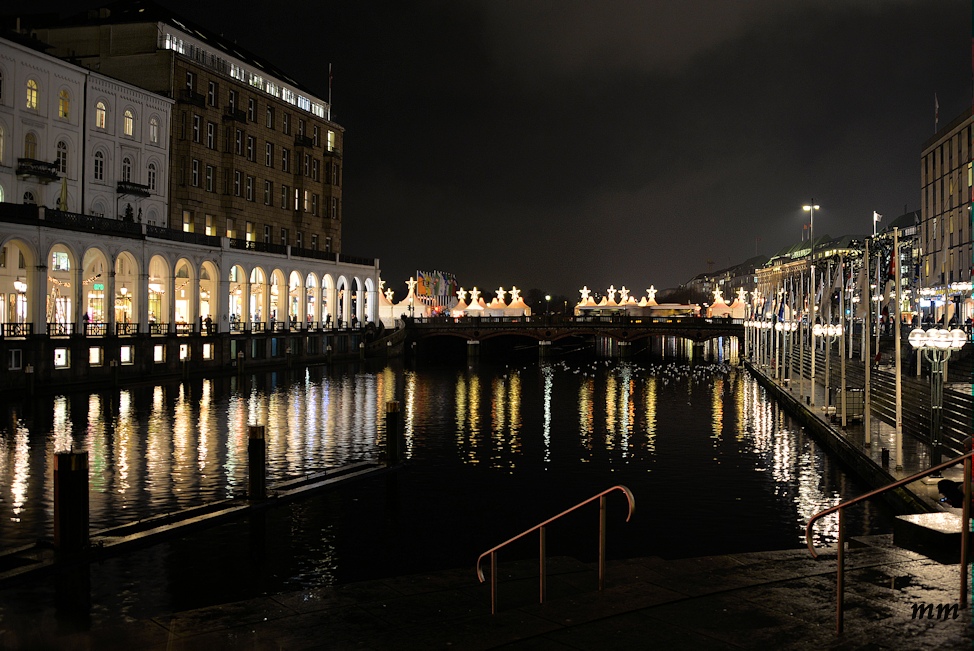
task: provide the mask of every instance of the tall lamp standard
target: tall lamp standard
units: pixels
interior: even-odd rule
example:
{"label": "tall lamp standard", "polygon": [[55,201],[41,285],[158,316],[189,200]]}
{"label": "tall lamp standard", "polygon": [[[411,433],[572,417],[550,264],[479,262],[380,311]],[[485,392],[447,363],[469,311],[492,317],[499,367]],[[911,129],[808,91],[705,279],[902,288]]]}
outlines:
{"label": "tall lamp standard", "polygon": [[[814,325],[816,321],[815,263],[814,220],[814,212],[819,209],[819,205],[815,204],[813,199],[812,202],[803,206],[803,210],[810,213],[809,229],[810,237],[810,289],[809,304],[811,305],[809,322],[807,326],[810,330]],[[815,363],[816,359],[815,350],[815,340],[814,336],[810,336],[812,344],[811,348],[810,389],[809,393],[810,397],[810,405],[815,407]]]}
{"label": "tall lamp standard", "polygon": [[546,324],[550,319],[550,315],[549,317],[550,312],[549,310],[550,306],[551,294],[545,295],[546,305],[545,314],[545,318]]}
{"label": "tall lamp standard", "polygon": [[[922,352],[931,365],[931,465],[935,466],[941,464],[941,445],[944,373],[945,362],[949,359],[951,352],[962,348],[967,341],[967,334],[961,329],[933,329],[925,331],[921,328],[916,328],[909,334],[909,341],[913,348]],[[935,477],[941,476],[938,471]]]}

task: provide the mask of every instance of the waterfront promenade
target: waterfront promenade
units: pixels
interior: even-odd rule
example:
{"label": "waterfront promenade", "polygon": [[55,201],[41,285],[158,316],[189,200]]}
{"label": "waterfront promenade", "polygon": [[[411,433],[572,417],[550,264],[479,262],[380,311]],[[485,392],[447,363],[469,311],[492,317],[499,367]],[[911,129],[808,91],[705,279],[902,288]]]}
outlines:
{"label": "waterfront promenade", "polygon": [[[957,618],[914,618],[916,604],[958,605],[960,565],[942,564],[919,554],[893,546],[890,534],[853,539],[847,554],[845,633],[835,636],[835,550],[823,550],[820,560],[812,560],[806,548],[683,559],[637,558],[608,563],[605,592],[598,593],[595,567],[566,558],[549,559],[548,603],[537,604],[537,561],[500,562],[497,615],[491,615],[489,585],[477,583],[472,557],[470,566],[436,573],[397,577],[281,594],[125,622],[84,633],[58,634],[58,622],[8,623],[0,634],[0,648],[7,649],[267,649],[609,649],[654,648],[677,649],[974,649],[971,609],[959,611]],[[843,429],[833,424],[819,407],[808,412],[882,469],[882,448],[895,445],[893,427],[874,418],[870,447],[860,422]],[[921,441],[905,438],[904,469],[887,469],[890,480],[922,468],[930,452]],[[939,508],[935,485],[919,483],[910,487],[931,508]],[[680,535],[678,522],[665,535]],[[816,402],[821,406],[825,388],[820,386]],[[732,531],[715,531],[714,536],[734,536]]]}

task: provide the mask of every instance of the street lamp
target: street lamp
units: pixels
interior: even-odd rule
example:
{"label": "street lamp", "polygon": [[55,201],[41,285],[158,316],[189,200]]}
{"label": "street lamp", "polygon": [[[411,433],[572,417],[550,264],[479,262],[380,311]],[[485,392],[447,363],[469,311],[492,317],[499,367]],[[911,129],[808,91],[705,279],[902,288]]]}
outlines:
{"label": "street lamp", "polygon": [[843,328],[841,324],[830,324],[826,325],[816,324],[813,327],[813,336],[818,337],[828,337],[828,345],[826,351],[826,369],[825,390],[826,402],[825,406],[827,415],[829,414],[831,405],[831,374],[830,363],[832,346],[836,338],[842,336],[843,332]]}
{"label": "street lamp", "polygon": [[549,318],[549,310],[551,297],[550,293],[545,295],[546,304],[546,308],[545,312],[546,322]]}
{"label": "street lamp", "polygon": [[[812,202],[803,206],[803,210],[810,213],[809,231],[810,233],[810,250],[809,254],[810,260],[810,315],[808,327],[812,327],[816,322],[816,308],[815,301],[816,293],[815,289],[814,226],[814,212],[819,209],[819,205],[815,204],[813,199]],[[815,337],[810,337],[812,344],[811,349],[810,388],[810,405],[814,406],[815,402],[815,367],[816,363],[815,346]]]}
{"label": "street lamp", "polygon": [[[941,452],[940,448],[942,428],[943,392],[945,364],[953,351],[962,349],[968,338],[966,332],[960,329],[933,329],[925,331],[921,328],[916,328],[909,334],[909,341],[913,348],[922,352],[931,365],[931,465],[935,466],[941,464]],[[939,471],[934,477],[940,477]]]}

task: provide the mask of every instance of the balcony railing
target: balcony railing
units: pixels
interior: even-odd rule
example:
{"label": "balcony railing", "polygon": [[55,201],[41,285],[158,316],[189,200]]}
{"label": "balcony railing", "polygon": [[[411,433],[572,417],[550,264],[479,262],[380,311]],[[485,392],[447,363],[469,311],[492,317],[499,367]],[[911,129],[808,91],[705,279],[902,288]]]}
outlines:
{"label": "balcony railing", "polygon": [[117,186],[117,194],[145,197],[150,197],[150,190],[149,186],[129,181],[118,181]]}
{"label": "balcony railing", "polygon": [[47,162],[29,158],[17,158],[16,176],[32,176],[36,177],[43,182],[55,181],[59,179],[57,164],[54,162]]}
{"label": "balcony railing", "polygon": [[296,147],[303,147],[312,148],[315,146],[313,138],[307,136],[301,135],[296,135],[294,143]]}
{"label": "balcony railing", "polygon": [[231,120],[243,123],[246,123],[246,111],[228,106],[224,108],[223,120]]}
{"label": "balcony railing", "polygon": [[181,103],[188,103],[197,106],[201,108],[205,108],[205,96],[190,89],[181,89],[176,100]]}
{"label": "balcony railing", "polygon": [[33,324],[29,323],[3,323],[3,336],[7,338],[14,337],[26,337],[33,334]]}

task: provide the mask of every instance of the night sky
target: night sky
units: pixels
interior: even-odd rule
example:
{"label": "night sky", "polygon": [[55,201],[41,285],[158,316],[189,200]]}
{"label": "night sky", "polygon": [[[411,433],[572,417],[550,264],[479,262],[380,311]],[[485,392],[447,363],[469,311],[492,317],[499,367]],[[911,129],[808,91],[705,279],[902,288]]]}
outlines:
{"label": "night sky", "polygon": [[[160,3],[270,61],[327,99],[328,62],[333,64],[332,118],[345,127],[344,251],[380,258],[383,277],[401,298],[405,281],[416,269],[454,271],[463,286],[532,288],[577,297],[578,287],[626,286],[639,296],[648,286],[673,287],[699,273],[731,266],[759,253],[767,255],[800,239],[808,215],[800,207],[815,198],[815,235],[871,232],[874,209],[890,219],[920,206],[919,150],[934,131],[936,94],[942,127],[971,103],[971,3],[959,0],[693,0],[423,1],[211,2],[164,0]],[[2,10],[59,11],[84,5],[78,1],[15,1]]]}

